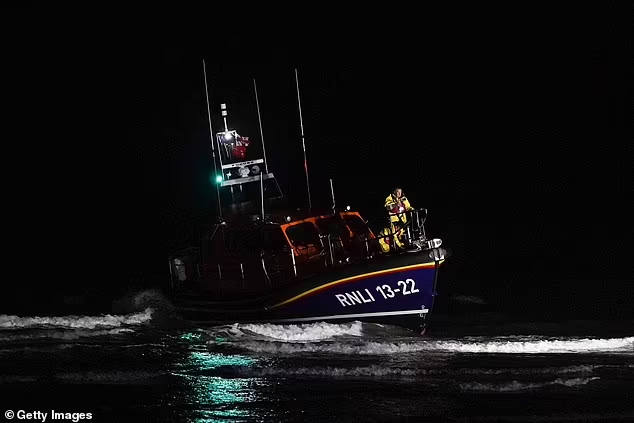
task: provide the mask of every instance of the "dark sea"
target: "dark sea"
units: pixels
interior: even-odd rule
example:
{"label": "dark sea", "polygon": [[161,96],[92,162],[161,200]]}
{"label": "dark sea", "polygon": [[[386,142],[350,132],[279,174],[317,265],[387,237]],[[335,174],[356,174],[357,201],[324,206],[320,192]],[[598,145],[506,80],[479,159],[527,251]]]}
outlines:
{"label": "dark sea", "polygon": [[[146,307],[130,313],[92,316],[84,315],[48,317],[0,315],[0,399],[5,420],[53,421],[214,422],[275,422],[502,421],[519,422],[634,421],[634,321],[622,321],[521,319],[500,312],[436,313],[426,336],[416,336],[399,328],[358,322],[335,324],[320,323],[297,325],[243,324],[210,325],[179,321],[169,316],[163,307]],[[139,306],[155,293],[145,292],[132,300]]]}

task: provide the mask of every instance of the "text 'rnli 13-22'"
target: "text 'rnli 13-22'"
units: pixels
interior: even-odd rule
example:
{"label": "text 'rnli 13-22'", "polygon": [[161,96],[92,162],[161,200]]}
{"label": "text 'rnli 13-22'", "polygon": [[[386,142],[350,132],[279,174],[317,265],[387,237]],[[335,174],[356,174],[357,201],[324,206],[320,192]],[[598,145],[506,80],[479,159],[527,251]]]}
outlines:
{"label": "text 'rnli 13-22'", "polygon": [[[376,286],[376,291],[380,293],[383,299],[385,300],[396,297],[396,295],[408,295],[418,293],[419,291],[414,280],[409,278],[404,281],[403,280],[397,281],[398,288],[394,288],[387,284]],[[335,294],[335,296],[343,307],[366,303],[374,302],[376,300],[371,291],[366,288],[363,293],[359,290],[351,292],[346,292],[342,294]],[[381,297],[376,296],[380,299]]]}

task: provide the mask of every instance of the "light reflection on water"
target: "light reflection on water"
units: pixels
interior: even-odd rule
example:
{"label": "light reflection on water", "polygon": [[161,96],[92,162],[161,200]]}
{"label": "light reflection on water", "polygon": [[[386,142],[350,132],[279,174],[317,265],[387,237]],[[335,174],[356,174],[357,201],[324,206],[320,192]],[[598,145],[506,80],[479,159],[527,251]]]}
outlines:
{"label": "light reflection on water", "polygon": [[227,355],[218,353],[194,351],[190,353],[189,357],[184,363],[176,365],[186,369],[199,370],[208,370],[217,369],[221,367],[236,366],[244,366],[246,367],[255,365],[258,361],[256,359],[242,355]]}
{"label": "light reflection on water", "polygon": [[201,333],[192,332],[183,333],[180,337],[181,340],[195,343],[200,341],[204,339]]}
{"label": "light reflection on water", "polygon": [[[224,367],[248,367],[255,366],[259,360],[243,355],[229,355],[211,352],[191,351],[183,362],[176,363],[176,372],[171,374],[178,377],[184,386],[186,392],[179,399],[179,405],[192,410],[192,417],[196,423],[225,422],[240,420],[251,421],[262,416],[261,410],[257,410],[257,403],[265,400],[259,393],[259,388],[269,385],[266,380],[257,378],[228,378],[224,376],[214,376],[202,374],[206,371],[220,369]],[[188,337],[187,340],[198,340],[197,337]]]}
{"label": "light reflection on water", "polygon": [[246,403],[252,404],[260,400],[257,390],[257,386],[265,381],[249,378],[245,379],[239,378],[228,379],[215,376],[197,376],[183,375],[184,381],[189,387],[189,391],[185,398],[187,405],[197,408],[197,422],[218,422],[218,418],[257,417],[257,410],[250,410],[239,405]]}

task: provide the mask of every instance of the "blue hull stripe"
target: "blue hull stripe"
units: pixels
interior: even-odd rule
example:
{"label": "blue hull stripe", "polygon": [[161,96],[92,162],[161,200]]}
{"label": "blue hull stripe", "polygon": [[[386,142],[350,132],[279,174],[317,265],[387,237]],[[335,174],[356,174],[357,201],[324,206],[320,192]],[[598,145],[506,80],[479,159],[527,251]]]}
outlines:
{"label": "blue hull stripe", "polygon": [[[390,268],[378,271],[357,275],[350,277],[333,281],[313,288],[293,297],[267,308],[270,309],[274,309],[297,300],[303,297],[309,296],[313,294],[326,289],[343,283],[356,281],[382,275],[402,272],[408,270],[427,268],[434,268],[434,262],[423,263],[396,268]],[[441,259],[438,263],[439,266],[445,261]]]}

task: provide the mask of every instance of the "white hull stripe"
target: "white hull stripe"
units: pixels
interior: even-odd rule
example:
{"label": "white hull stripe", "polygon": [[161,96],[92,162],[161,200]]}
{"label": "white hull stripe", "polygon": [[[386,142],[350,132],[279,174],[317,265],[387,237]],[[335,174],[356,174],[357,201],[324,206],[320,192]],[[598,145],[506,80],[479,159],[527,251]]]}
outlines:
{"label": "white hull stripe", "polygon": [[292,322],[313,321],[317,321],[337,319],[357,318],[368,317],[393,316],[397,315],[420,314],[424,314],[428,313],[429,309],[420,309],[416,310],[407,310],[401,311],[381,312],[363,313],[353,314],[347,314],[324,316],[320,316],[299,318],[277,319],[273,319],[269,322]]}

